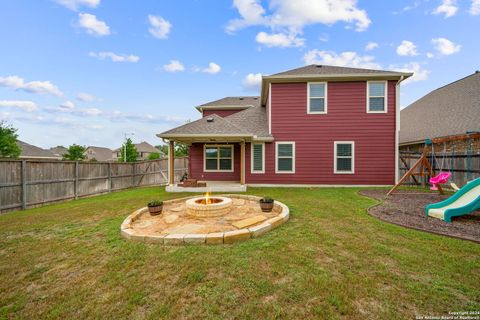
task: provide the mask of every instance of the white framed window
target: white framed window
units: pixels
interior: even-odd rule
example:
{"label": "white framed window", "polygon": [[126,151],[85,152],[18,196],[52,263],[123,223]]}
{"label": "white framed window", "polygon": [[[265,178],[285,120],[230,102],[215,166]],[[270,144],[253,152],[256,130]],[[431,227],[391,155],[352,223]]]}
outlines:
{"label": "white framed window", "polygon": [[388,109],[388,98],[387,81],[367,81],[367,113],[387,113]]}
{"label": "white framed window", "polygon": [[355,145],[354,141],[334,141],[334,174],[354,174],[355,156]]}
{"label": "white framed window", "polygon": [[295,142],[276,142],[276,157],[275,173],[295,173]]}
{"label": "white framed window", "polygon": [[307,82],[307,114],[327,114],[327,91],[328,91],[326,82]]}
{"label": "white framed window", "polygon": [[252,174],[261,173],[265,173],[265,144],[263,143],[258,143],[252,142],[251,145],[251,172]]}
{"label": "white framed window", "polygon": [[234,150],[233,145],[204,145],[204,172],[234,172]]}

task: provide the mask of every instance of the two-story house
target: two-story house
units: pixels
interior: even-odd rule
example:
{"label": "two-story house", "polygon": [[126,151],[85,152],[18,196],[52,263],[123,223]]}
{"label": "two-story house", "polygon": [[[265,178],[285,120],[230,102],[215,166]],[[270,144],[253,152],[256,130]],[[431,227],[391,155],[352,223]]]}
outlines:
{"label": "two-story house", "polygon": [[[408,73],[319,65],[309,65],[262,78],[261,93],[260,97],[229,97],[197,106],[203,117],[197,120],[157,135],[168,141],[171,151],[176,141],[190,145],[189,177],[206,181],[237,181],[245,185],[339,185],[393,185],[398,178],[399,91],[401,82],[413,74]],[[170,151],[169,160],[170,185],[174,183],[173,178],[174,160]]]}

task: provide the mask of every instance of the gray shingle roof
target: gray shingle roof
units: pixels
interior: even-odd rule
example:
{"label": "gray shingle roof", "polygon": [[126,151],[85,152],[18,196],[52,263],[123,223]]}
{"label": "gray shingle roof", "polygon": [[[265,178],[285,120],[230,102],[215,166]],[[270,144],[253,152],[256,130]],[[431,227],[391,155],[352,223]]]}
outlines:
{"label": "gray shingle roof", "polygon": [[19,140],[17,140],[17,145],[21,148],[21,152],[20,157],[23,158],[42,158],[55,159],[59,159],[59,157],[54,155],[51,151],[43,149],[38,147]]}
{"label": "gray shingle roof", "polygon": [[88,154],[90,149],[94,153],[89,155],[94,158],[98,161],[105,161],[112,160],[113,158],[112,150],[108,148],[104,147],[90,146],[88,146],[86,151]]}
{"label": "gray shingle roof", "polygon": [[163,154],[161,151],[150,144],[144,141],[138,144],[135,144],[135,146],[138,152],[139,152],[158,153]]}
{"label": "gray shingle roof", "polygon": [[401,111],[401,118],[400,143],[406,143],[420,141],[429,138],[441,137],[460,134],[464,134],[469,131],[480,131],[480,73],[477,72],[431,92]]}
{"label": "gray shingle roof", "polygon": [[227,97],[217,100],[205,103],[199,106],[199,107],[208,106],[259,106],[260,104],[260,97],[256,96],[242,96],[240,97]]}
{"label": "gray shingle roof", "polygon": [[66,148],[63,146],[57,146],[49,149],[49,151],[53,153],[55,155],[61,157],[67,152],[67,148]]}
{"label": "gray shingle roof", "polygon": [[374,74],[378,73],[379,74],[385,73],[401,75],[405,73],[390,71],[369,69],[355,68],[334,66],[324,65],[319,65],[313,64],[302,67],[289,70],[271,75],[272,76],[284,76],[293,75],[291,76],[300,75],[327,75],[333,74],[338,75],[363,74],[367,74],[369,73]]}
{"label": "gray shingle roof", "polygon": [[[258,106],[244,110],[223,118],[215,114],[200,119],[186,124],[159,134],[158,136],[163,137],[179,135],[233,135],[246,136],[269,137],[267,118],[265,108]],[[210,118],[214,121],[209,121]]]}

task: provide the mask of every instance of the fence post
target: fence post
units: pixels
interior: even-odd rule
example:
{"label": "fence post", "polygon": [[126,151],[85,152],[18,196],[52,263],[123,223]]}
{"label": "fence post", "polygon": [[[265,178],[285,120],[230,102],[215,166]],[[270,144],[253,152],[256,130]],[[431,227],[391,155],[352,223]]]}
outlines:
{"label": "fence post", "polygon": [[111,164],[109,161],[108,166],[108,192],[111,192],[112,190],[112,179],[111,168]]}
{"label": "fence post", "polygon": [[74,198],[77,199],[78,199],[78,193],[79,175],[79,163],[77,160],[75,163],[75,173],[74,190]]}
{"label": "fence post", "polygon": [[21,165],[21,178],[22,198],[22,210],[25,210],[27,206],[27,198],[26,179],[26,168],[27,162],[26,160],[22,160]]}
{"label": "fence post", "polygon": [[136,171],[136,162],[132,162],[132,187],[136,186],[135,185],[135,179],[136,175],[135,177]]}

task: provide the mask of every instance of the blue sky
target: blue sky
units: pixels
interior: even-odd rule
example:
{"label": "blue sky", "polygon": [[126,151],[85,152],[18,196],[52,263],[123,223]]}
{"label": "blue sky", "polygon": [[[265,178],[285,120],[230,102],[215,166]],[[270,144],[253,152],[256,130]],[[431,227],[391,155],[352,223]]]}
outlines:
{"label": "blue sky", "polygon": [[401,106],[406,106],[433,89],[468,75],[479,69],[480,0],[409,0],[405,1],[325,0],[236,0],[232,1],[202,0],[164,1],[146,0],[17,0],[0,2],[0,38],[2,45],[0,52],[0,118],[17,128],[21,140],[43,147],[76,144],[118,147],[122,142],[124,132],[135,132],[134,140],[160,144],[155,134],[201,116],[193,106],[226,96],[256,95],[261,74],[270,74],[312,63],[414,71],[415,77],[402,86]]}

